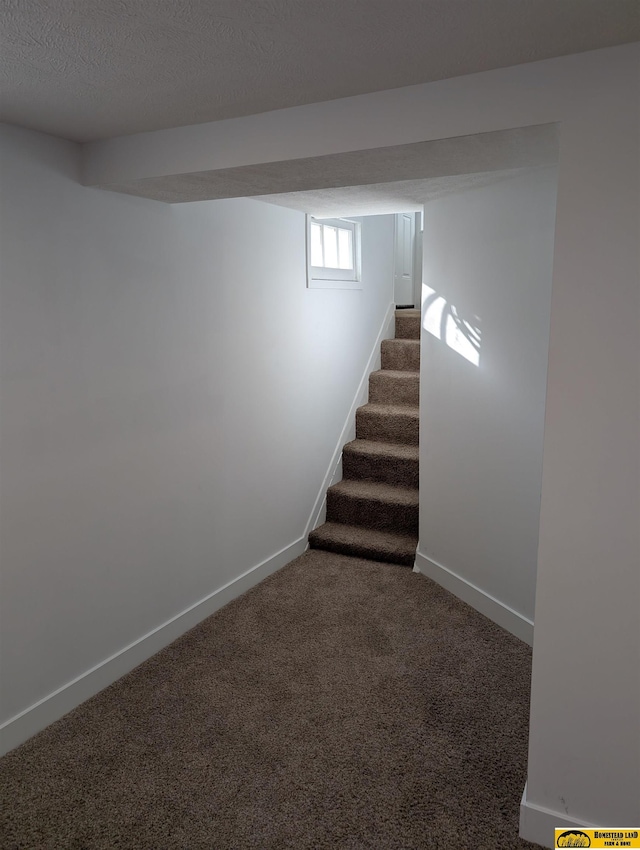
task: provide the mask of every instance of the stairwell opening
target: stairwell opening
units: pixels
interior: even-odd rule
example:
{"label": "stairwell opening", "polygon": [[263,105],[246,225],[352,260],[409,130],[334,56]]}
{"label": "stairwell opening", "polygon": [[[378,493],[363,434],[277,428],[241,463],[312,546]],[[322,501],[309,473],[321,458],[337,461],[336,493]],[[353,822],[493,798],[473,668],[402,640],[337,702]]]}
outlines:
{"label": "stairwell opening", "polygon": [[[369,398],[359,401],[353,439],[343,440],[341,475],[328,476],[325,522],[311,528],[310,545],[410,565],[439,582],[520,637],[532,643],[535,589],[546,356],[548,352],[548,317],[537,299],[550,294],[555,188],[558,141],[558,126],[549,125],[447,140],[429,144],[421,163],[413,162],[414,179],[398,180],[398,172],[419,149],[404,150],[388,169],[395,148],[385,149],[384,163],[371,151],[349,160],[358,174],[369,159],[370,181],[328,188],[326,182],[345,179],[330,172],[334,157],[323,157],[316,190],[308,187],[316,160],[308,160],[307,186],[297,191],[256,196],[260,200],[325,218],[377,215],[418,218],[412,263],[423,273],[415,278],[414,299],[396,297],[395,277],[392,297],[399,314],[413,311],[418,333],[417,365],[410,369],[388,360],[369,377]],[[470,199],[490,196],[495,187],[514,185],[521,181],[530,188],[514,190],[517,199],[511,216],[509,202],[501,208],[503,231],[524,234],[515,252],[527,253],[526,193],[546,183],[542,287],[536,291],[539,257],[514,257],[506,240],[503,261],[492,254],[488,263],[478,237],[493,214]],[[416,456],[414,476],[426,482],[416,509],[407,494],[406,511],[396,525],[388,520],[401,493],[372,492],[370,484],[404,487],[407,482],[400,470],[401,423],[409,418],[397,403],[399,390],[383,373],[414,371],[416,383],[415,428],[429,434],[429,447],[411,443]],[[414,509],[419,520],[411,558],[396,540],[373,538],[378,533],[408,535],[407,515]],[[466,216],[463,230],[445,208],[452,198],[460,198],[450,208],[474,208],[473,222]],[[395,461],[370,458],[372,452],[358,441],[385,444],[384,453],[396,452]],[[478,310],[473,289],[490,292],[490,310],[484,302]],[[509,275],[525,273],[517,286],[519,303],[515,304]],[[391,346],[401,350],[404,330],[397,323]],[[444,206],[449,233],[433,224]],[[535,372],[536,392],[529,393],[530,363]],[[399,471],[393,484],[383,477],[392,466]],[[498,232],[489,235],[498,251],[502,237]],[[454,246],[451,234],[460,231],[462,239]],[[382,340],[380,361],[391,341]],[[425,364],[436,360],[439,366],[427,371]],[[418,456],[429,466],[420,472]],[[436,247],[437,263],[427,253]],[[396,249],[404,243],[396,231]],[[423,211],[429,209],[428,233]],[[381,398],[383,384],[391,395]],[[395,182],[377,182],[386,175]],[[509,416],[499,415],[504,404]],[[470,530],[460,534],[459,523]],[[448,381],[456,391],[448,395]],[[526,380],[518,382],[518,369]]]}

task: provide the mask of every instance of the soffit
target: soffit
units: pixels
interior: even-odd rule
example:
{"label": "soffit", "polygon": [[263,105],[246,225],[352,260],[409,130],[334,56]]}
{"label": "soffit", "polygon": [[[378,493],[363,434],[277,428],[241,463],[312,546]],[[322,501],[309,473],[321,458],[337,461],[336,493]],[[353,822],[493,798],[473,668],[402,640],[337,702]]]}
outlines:
{"label": "soffit", "polygon": [[168,203],[180,203],[238,197],[270,196],[319,190],[426,179],[552,165],[558,160],[558,127],[552,123],[508,130],[409,144],[231,168],[136,179],[121,183],[93,184],[105,189]]}

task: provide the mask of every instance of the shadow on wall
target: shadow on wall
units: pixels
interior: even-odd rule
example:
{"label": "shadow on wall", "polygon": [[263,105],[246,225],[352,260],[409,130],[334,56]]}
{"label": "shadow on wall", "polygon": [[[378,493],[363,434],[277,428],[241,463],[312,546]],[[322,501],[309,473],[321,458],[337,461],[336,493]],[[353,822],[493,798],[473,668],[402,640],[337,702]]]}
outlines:
{"label": "shadow on wall", "polygon": [[423,329],[437,338],[445,342],[447,346],[474,365],[479,367],[481,344],[481,330],[479,326],[481,321],[478,316],[473,316],[471,321],[462,317],[455,306],[449,303],[432,288],[423,284],[422,289],[423,323]]}

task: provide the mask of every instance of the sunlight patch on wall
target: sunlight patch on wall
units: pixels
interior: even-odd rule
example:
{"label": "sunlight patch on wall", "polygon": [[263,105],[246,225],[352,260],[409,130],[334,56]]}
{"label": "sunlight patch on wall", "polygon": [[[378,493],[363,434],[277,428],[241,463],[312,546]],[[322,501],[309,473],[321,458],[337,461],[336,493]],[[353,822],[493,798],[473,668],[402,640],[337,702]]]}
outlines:
{"label": "sunlight patch on wall", "polygon": [[422,292],[423,326],[424,330],[446,343],[447,346],[473,364],[479,366],[481,342],[480,318],[474,315],[471,320],[462,317],[455,306],[449,303],[432,288],[423,283]]}

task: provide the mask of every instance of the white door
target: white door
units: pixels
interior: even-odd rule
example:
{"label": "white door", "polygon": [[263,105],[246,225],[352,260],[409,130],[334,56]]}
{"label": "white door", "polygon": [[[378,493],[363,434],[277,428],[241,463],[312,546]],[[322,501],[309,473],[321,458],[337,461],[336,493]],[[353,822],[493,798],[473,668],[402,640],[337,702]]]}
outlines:
{"label": "white door", "polygon": [[414,306],[414,253],[415,231],[415,213],[400,213],[395,216],[395,250],[394,273],[394,298],[396,306]]}

